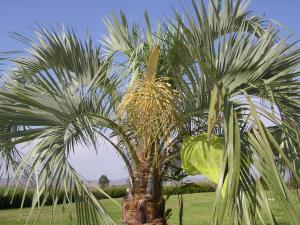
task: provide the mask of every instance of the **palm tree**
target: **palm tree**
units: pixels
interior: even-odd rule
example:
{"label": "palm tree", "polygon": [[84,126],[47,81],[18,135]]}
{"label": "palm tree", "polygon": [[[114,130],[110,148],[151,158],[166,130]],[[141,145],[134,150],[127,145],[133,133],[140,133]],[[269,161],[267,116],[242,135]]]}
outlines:
{"label": "palm tree", "polygon": [[[300,50],[279,35],[278,30],[268,22],[245,11],[249,2],[211,0],[207,8],[202,0],[199,4],[192,0],[193,11],[184,10],[184,18],[176,11],[174,19],[169,19],[155,30],[150,26],[149,17],[145,15],[146,29],[140,30],[138,24],[128,25],[125,15],[121,14],[121,21],[116,16],[106,20],[108,34],[103,40],[106,53],[101,55],[99,46],[95,47],[91,40],[82,43],[71,29],[60,33],[42,28],[37,34],[37,41],[32,41],[20,36],[15,36],[30,46],[29,55],[15,59],[16,68],[8,73],[0,94],[1,154],[6,162],[15,167],[13,180],[18,183],[26,178],[28,186],[34,180],[36,188],[32,207],[43,206],[48,198],[52,198],[55,209],[60,191],[65,191],[63,212],[72,206],[67,203],[75,202],[78,224],[115,224],[103,207],[94,197],[68,161],[69,155],[79,143],[96,150],[99,139],[109,142],[123,159],[130,175],[130,189],[123,202],[122,221],[123,225],[166,224],[164,213],[165,201],[162,195],[162,184],[169,167],[180,151],[182,143],[188,138],[206,135],[206,139],[200,138],[191,139],[197,144],[209,143],[218,136],[222,137],[223,149],[213,214],[213,224],[256,224],[259,220],[277,224],[276,217],[269,206],[266,190],[261,186],[263,180],[288,217],[292,225],[300,220],[295,202],[284,181],[284,175],[287,170],[299,182],[299,107],[299,74]],[[25,155],[18,154],[18,144],[33,142],[35,146]],[[118,62],[117,52],[126,56],[125,62]],[[278,140],[274,138],[278,131],[282,137]],[[266,126],[267,122],[272,123],[272,127]],[[258,180],[257,173],[263,178]]]}

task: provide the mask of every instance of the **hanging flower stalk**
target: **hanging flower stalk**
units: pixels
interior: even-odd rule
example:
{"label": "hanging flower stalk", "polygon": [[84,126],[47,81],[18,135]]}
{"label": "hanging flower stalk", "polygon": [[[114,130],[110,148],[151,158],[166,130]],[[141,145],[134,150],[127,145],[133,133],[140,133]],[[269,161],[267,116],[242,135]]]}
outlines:
{"label": "hanging flower stalk", "polygon": [[159,46],[152,50],[145,74],[134,82],[133,85],[124,96],[118,108],[118,113],[120,118],[125,121],[127,126],[134,131],[134,135],[136,140],[136,150],[138,154],[140,164],[135,170],[132,179],[134,183],[132,193],[134,199],[144,198],[146,193],[150,199],[152,207],[148,207],[147,216],[154,216],[158,211],[163,212],[164,202],[161,192],[163,165],[163,150],[159,148],[159,144],[166,141],[174,131],[175,123],[177,116],[175,104],[176,104],[175,97],[177,96],[168,83],[166,78],[156,76],[160,51]]}

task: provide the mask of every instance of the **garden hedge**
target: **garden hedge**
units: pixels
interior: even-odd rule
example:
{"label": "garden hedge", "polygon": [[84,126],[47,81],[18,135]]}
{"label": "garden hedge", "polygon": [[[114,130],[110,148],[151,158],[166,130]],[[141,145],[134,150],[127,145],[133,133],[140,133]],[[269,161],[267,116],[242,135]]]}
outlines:
{"label": "garden hedge", "polygon": [[[163,189],[163,195],[175,195],[181,193],[181,194],[194,193],[207,192],[211,192],[215,191],[215,187],[208,183],[203,183],[195,185],[185,185],[180,188],[176,188],[175,186],[165,186]],[[5,195],[5,189],[3,186],[0,190],[0,209],[13,208],[20,208],[22,200],[24,191],[22,188],[18,188],[15,193],[14,197],[12,202],[12,191]],[[123,198],[126,194],[126,186],[112,186],[104,189],[104,191],[113,198]],[[24,200],[23,207],[30,207],[32,202],[33,194],[33,190],[28,190],[25,196]],[[91,189],[92,192],[97,199],[105,199],[106,197],[95,189]],[[64,194],[62,192],[59,196],[58,203],[62,203]],[[51,205],[53,200],[49,197],[47,201],[46,200],[46,205]]]}

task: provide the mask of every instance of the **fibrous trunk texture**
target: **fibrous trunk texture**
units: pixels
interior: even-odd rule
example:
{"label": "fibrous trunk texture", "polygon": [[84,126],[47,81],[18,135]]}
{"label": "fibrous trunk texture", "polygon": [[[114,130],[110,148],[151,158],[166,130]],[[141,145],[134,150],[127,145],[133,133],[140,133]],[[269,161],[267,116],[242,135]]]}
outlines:
{"label": "fibrous trunk texture", "polygon": [[123,203],[122,214],[122,224],[125,225],[166,225],[166,222],[164,218],[165,206],[165,200],[161,195],[159,198],[153,199],[153,197],[149,195],[143,195],[133,196],[129,194],[125,198]]}

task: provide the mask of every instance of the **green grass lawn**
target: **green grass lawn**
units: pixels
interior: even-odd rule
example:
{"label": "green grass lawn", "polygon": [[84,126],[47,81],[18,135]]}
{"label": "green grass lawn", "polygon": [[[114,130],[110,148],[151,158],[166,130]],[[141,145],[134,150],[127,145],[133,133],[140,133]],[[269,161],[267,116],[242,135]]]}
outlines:
{"label": "green grass lawn", "polygon": [[[214,193],[202,193],[198,194],[188,194],[184,195],[184,225],[208,225],[211,217]],[[22,225],[26,223],[27,216],[30,210],[27,208],[22,210],[22,214],[20,216],[20,210],[16,209],[4,210],[0,210],[0,225]],[[168,223],[171,225],[178,225],[178,217],[177,196],[171,196],[167,203],[166,208],[173,208],[173,214]],[[120,223],[120,208],[109,200],[102,200],[101,202],[108,210],[114,219]],[[45,207],[41,213],[38,225],[48,225],[51,217],[52,211],[52,207],[48,206],[49,207]],[[274,209],[280,225],[288,225],[288,222],[281,211],[277,206],[273,204]],[[55,218],[54,225],[59,224],[61,217],[57,215]],[[69,218],[66,216],[63,218],[66,225],[71,224]],[[60,211],[60,206],[55,210]],[[120,202],[121,202],[121,199],[116,199]]]}

